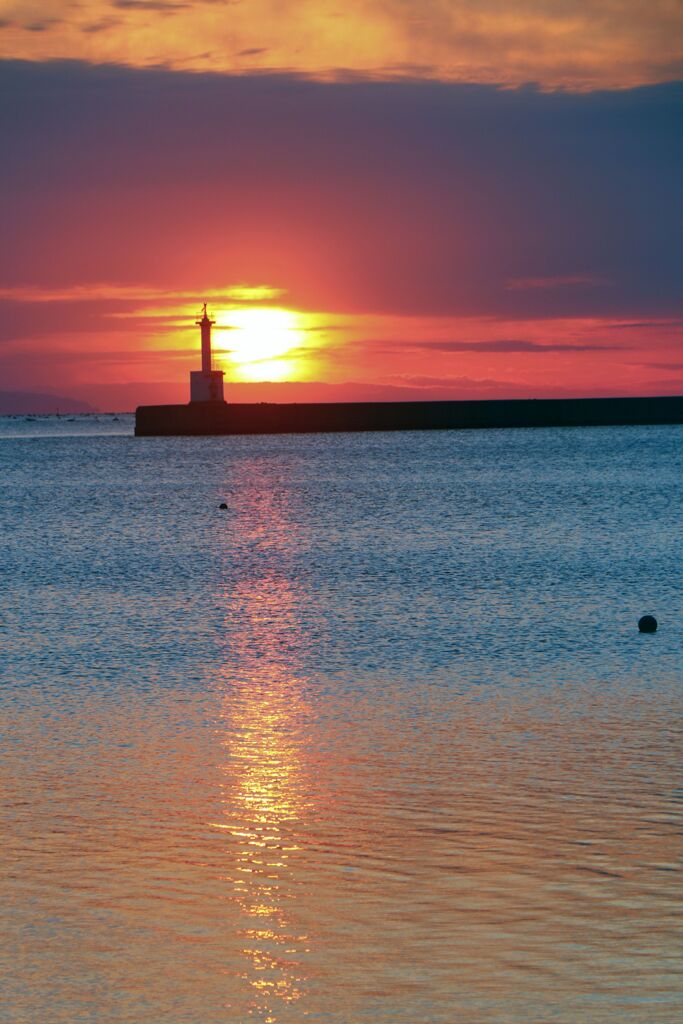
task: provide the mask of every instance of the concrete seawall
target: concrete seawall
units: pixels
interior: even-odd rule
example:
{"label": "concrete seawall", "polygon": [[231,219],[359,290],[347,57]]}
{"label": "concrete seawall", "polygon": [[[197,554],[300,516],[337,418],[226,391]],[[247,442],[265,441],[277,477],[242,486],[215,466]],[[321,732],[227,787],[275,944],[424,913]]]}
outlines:
{"label": "concrete seawall", "polygon": [[656,424],[683,424],[683,396],[670,397],[460,401],[271,404],[238,404],[218,402],[197,402],[184,405],[142,406],[136,410],[136,436],[180,436],[416,430]]}

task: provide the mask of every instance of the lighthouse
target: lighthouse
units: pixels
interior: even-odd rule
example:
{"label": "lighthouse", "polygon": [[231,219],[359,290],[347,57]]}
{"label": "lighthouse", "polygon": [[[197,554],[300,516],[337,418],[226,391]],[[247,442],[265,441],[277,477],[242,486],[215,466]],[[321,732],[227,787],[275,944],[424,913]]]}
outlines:
{"label": "lighthouse", "polygon": [[223,371],[212,369],[211,329],[215,322],[207,313],[207,304],[203,303],[202,316],[196,323],[200,328],[201,336],[201,370],[190,372],[190,402],[223,402]]}

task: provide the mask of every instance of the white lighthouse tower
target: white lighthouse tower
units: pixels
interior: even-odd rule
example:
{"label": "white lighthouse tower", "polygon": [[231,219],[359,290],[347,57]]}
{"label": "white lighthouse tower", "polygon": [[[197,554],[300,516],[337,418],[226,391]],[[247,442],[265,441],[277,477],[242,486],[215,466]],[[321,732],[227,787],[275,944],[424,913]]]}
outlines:
{"label": "white lighthouse tower", "polygon": [[190,371],[190,402],[224,401],[223,388],[223,371],[212,369],[211,334],[211,328],[216,322],[207,315],[207,303],[203,303],[202,318],[195,322],[200,327],[201,335],[201,344],[202,366],[201,371]]}

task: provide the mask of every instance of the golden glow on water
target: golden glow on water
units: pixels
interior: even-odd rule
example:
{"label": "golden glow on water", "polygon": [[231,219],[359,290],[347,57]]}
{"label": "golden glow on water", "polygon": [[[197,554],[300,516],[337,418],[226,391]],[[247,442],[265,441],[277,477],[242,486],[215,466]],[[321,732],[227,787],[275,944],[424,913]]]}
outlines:
{"label": "golden glow on water", "polygon": [[224,819],[210,824],[226,836],[226,870],[221,879],[230,887],[230,899],[238,907],[244,969],[239,976],[251,988],[250,1014],[267,1024],[276,1024],[283,1006],[297,1002],[303,996],[306,978],[300,957],[308,951],[308,935],[297,925],[293,861],[301,848],[295,839],[309,810],[301,721],[307,710],[301,693],[303,681],[277,656],[283,617],[292,629],[292,595],[284,581],[265,580],[257,587],[226,596],[234,611],[236,602],[246,626],[237,643],[244,643],[243,674],[225,676],[222,704],[225,737],[221,742],[227,761],[219,766],[225,779],[222,797]]}
{"label": "golden glow on water", "polygon": [[[155,449],[77,441],[62,445],[64,488],[53,487],[55,442],[7,444],[15,590],[3,609],[8,626],[3,663],[0,882],[0,973],[5,1017],[16,1022],[134,1024],[369,1024],[598,1023],[669,1024],[680,1019],[681,672],[675,577],[678,436],[668,427],[649,440],[645,429],[564,435],[497,431],[495,437],[305,438],[255,438],[224,445],[195,439]],[[657,538],[639,532],[636,542],[658,569],[646,578],[663,609],[659,634],[646,638],[618,618],[634,552],[620,541],[648,516]],[[24,500],[31,488],[50,495],[50,524],[60,547],[45,553],[45,504]],[[107,535],[107,576],[83,562]],[[605,617],[598,635],[592,628],[598,603]],[[599,503],[588,508],[570,498],[587,494]]]}

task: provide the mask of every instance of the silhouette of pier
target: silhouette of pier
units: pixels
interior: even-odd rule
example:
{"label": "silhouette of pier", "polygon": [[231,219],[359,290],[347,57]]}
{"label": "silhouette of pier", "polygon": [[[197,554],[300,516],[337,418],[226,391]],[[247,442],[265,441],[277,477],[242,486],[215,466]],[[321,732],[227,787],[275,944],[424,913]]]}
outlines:
{"label": "silhouette of pier", "polygon": [[185,405],[142,406],[136,410],[136,436],[226,435],[379,431],[597,426],[683,423],[683,395],[653,397],[536,399],[460,401],[256,404],[215,401],[195,401]]}

